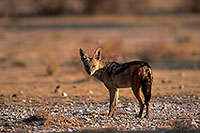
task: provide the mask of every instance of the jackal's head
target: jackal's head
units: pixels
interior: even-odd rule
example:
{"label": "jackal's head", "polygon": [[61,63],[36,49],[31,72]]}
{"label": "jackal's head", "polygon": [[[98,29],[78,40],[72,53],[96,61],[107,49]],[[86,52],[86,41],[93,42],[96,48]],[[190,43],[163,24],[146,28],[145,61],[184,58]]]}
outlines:
{"label": "jackal's head", "polygon": [[83,51],[80,47],[80,53],[81,59],[85,68],[86,72],[90,75],[93,75],[100,67],[101,60],[102,54],[102,52],[101,48],[97,48],[92,57],[88,57],[88,56],[85,51]]}

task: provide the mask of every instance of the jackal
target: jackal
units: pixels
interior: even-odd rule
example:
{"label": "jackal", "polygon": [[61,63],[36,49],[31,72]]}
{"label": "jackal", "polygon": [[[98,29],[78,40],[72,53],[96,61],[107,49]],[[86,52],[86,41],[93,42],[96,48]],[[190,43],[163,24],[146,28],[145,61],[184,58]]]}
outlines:
{"label": "jackal", "polygon": [[[94,77],[103,82],[107,89],[109,90],[110,98],[109,112],[108,117],[113,117],[114,114],[116,110],[116,106],[118,101],[119,92],[119,88],[123,88],[132,87],[132,90],[140,105],[140,111],[138,115],[136,115],[140,118],[141,118],[143,113],[144,105],[146,105],[146,113],[145,117],[148,118],[149,116],[150,106],[149,104],[151,96],[151,91],[153,79],[151,67],[147,62],[141,61],[135,61],[123,63],[111,62],[106,62],[102,61],[102,50],[101,48],[97,48],[92,57],[88,57],[88,56],[80,47],[80,56],[86,71],[89,75]],[[141,96],[141,90],[142,90],[145,99],[145,103],[143,100]]]}

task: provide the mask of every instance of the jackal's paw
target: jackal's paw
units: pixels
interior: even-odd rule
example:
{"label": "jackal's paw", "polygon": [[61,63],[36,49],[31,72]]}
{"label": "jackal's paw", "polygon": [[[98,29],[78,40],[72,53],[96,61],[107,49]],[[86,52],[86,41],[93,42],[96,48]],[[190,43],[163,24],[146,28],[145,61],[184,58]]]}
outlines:
{"label": "jackal's paw", "polygon": [[108,118],[114,118],[115,117],[115,113],[111,113],[113,114],[108,114]]}
{"label": "jackal's paw", "polygon": [[108,118],[111,118],[112,116],[112,114],[108,114]]}

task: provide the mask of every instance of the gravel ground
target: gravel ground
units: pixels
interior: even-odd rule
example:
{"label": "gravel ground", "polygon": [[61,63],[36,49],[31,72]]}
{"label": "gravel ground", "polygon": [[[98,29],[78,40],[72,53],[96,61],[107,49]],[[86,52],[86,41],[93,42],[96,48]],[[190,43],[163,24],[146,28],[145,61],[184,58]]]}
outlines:
{"label": "gravel ground", "polygon": [[17,131],[40,132],[65,131],[104,131],[112,130],[110,131],[140,131],[157,130],[155,131],[164,130],[191,130],[196,132],[200,131],[200,98],[192,95],[179,97],[177,96],[156,96],[152,97],[150,119],[141,118],[143,119],[135,118],[135,117],[139,110],[138,102],[137,104],[132,100],[121,97],[119,101],[116,117],[108,119],[107,116],[109,103],[105,102],[99,103],[87,103],[83,102],[77,103],[77,102],[61,105],[53,105],[35,106],[31,106],[3,105],[5,104],[0,105],[0,131]]}

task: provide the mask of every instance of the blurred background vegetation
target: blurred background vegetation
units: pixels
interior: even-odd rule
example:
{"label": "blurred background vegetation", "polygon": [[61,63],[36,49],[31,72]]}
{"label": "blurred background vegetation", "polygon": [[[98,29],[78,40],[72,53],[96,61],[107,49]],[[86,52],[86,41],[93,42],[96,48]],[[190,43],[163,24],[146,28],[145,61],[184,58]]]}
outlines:
{"label": "blurred background vegetation", "polygon": [[5,17],[22,17],[27,16],[60,15],[72,15],[103,14],[144,14],[177,13],[196,13],[200,12],[200,0],[0,0],[0,16]]}
{"label": "blurred background vegetation", "polygon": [[[45,55],[50,54],[43,60],[46,60],[46,71],[48,75],[52,75],[60,63],[55,59],[59,59],[62,61],[70,55],[69,52],[74,51],[78,51],[77,49],[82,46],[89,46],[92,52],[98,46],[103,46],[105,59],[110,60],[125,61],[137,59],[148,61],[156,67],[162,65],[158,64],[154,64],[151,62],[164,62],[164,67],[175,63],[176,67],[172,66],[167,68],[200,68],[200,63],[199,59],[200,55],[199,39],[200,15],[200,0],[0,0],[0,44],[6,44],[5,46],[1,45],[1,50],[4,52],[8,52],[9,57],[16,58],[16,52],[24,58],[26,49],[33,50],[32,47],[35,48],[35,44],[37,44],[39,50],[34,50],[38,55],[43,54]],[[77,53],[72,52],[73,57],[77,59],[77,62],[72,61],[75,65],[80,64],[79,55],[77,58]],[[21,49],[14,50],[10,47],[20,47],[16,44],[21,44]],[[98,40],[103,40],[101,44],[94,44]],[[66,55],[60,55],[59,58],[57,53],[69,53]],[[73,44],[74,49],[69,50],[68,45],[72,46]],[[6,55],[2,54],[2,58],[0,54],[0,58],[4,59]],[[20,66],[19,63],[14,63],[14,66]],[[45,50],[40,53],[38,51],[44,48]],[[174,59],[172,63],[168,60]],[[27,52],[27,57],[31,54]],[[23,49],[25,50],[23,52],[19,51]],[[37,57],[42,60],[41,56]],[[7,47],[5,51],[3,47]],[[177,59],[181,61],[177,63]],[[63,46],[59,45],[63,43]],[[196,60],[192,62],[191,60]]]}

